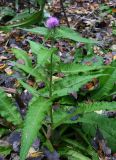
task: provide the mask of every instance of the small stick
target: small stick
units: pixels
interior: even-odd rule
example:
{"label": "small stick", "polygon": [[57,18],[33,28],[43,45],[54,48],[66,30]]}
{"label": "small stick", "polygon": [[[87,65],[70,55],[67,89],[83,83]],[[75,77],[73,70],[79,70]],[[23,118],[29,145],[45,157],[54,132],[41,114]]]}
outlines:
{"label": "small stick", "polygon": [[67,16],[65,10],[63,3],[63,2],[64,1],[60,0],[60,4],[63,12],[64,14],[65,19],[68,27],[70,27],[70,24],[69,24]]}
{"label": "small stick", "polygon": [[29,13],[31,13],[31,4],[30,0],[28,0],[28,3]]}

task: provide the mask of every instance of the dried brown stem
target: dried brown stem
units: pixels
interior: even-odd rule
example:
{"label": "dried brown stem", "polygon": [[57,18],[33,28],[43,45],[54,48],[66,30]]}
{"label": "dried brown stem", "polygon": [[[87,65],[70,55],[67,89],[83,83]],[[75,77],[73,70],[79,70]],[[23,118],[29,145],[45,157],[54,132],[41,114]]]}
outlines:
{"label": "dried brown stem", "polygon": [[63,12],[64,14],[65,19],[68,27],[70,27],[70,24],[69,24],[67,16],[65,10],[63,3],[63,2],[64,1],[60,0],[60,4]]}

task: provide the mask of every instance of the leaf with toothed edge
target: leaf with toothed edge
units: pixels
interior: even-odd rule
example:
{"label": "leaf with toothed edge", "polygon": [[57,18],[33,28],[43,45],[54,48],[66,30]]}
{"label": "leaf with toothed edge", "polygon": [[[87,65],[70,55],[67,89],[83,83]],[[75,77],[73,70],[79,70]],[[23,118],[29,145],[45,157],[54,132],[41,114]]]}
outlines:
{"label": "leaf with toothed edge", "polygon": [[11,99],[12,98],[7,97],[7,96],[3,90],[0,90],[0,115],[8,121],[14,124],[15,125],[20,125],[22,123],[22,119],[20,114],[17,109],[15,105],[13,105],[13,103]]}
{"label": "leaf with toothed edge", "polygon": [[27,113],[24,126],[22,136],[21,147],[20,156],[20,160],[25,160],[26,157],[28,153],[29,149],[31,146],[33,142],[36,138],[40,128],[41,128],[42,124],[42,122],[44,119],[46,115],[46,114],[50,108],[51,104],[50,100],[44,99],[46,98],[38,97],[33,99],[32,99],[31,103],[29,105],[29,109]]}

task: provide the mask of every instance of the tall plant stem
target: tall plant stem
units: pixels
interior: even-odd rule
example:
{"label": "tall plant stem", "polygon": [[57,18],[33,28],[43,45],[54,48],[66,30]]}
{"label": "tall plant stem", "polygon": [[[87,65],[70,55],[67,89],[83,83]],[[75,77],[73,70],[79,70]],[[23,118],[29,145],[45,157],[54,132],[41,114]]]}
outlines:
{"label": "tall plant stem", "polygon": [[[49,90],[49,96],[52,100],[52,84],[53,78],[52,80],[53,72],[53,53],[54,55],[53,51],[51,54],[50,61],[50,67],[51,65],[50,70],[50,77]],[[53,125],[53,114],[52,110],[53,112],[52,107],[51,105],[50,111],[51,125],[51,129]],[[53,37],[52,40],[51,48],[55,47],[54,46],[55,41]],[[55,35],[55,27],[53,30],[53,35]]]}
{"label": "tall plant stem", "polygon": [[60,4],[63,12],[64,14],[65,19],[68,27],[70,27],[70,25],[67,17],[63,3],[63,0],[60,0]]}
{"label": "tall plant stem", "polygon": [[[50,84],[49,89],[49,97],[52,98],[52,82],[53,68],[53,54],[52,52],[50,59],[50,66],[51,64],[50,73],[50,83],[49,86]],[[50,109],[50,114],[51,122],[51,126],[53,124],[53,120],[52,107]]]}

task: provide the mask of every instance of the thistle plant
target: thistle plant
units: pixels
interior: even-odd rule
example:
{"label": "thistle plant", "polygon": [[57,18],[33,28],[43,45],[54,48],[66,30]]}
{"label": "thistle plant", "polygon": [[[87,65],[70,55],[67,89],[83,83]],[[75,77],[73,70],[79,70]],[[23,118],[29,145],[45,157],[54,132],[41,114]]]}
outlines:
{"label": "thistle plant", "polygon": [[[44,18],[44,9],[46,0],[36,0],[31,3],[37,3],[39,10],[34,10],[27,16],[24,9],[24,16],[22,20],[23,11],[20,13],[10,21],[0,27],[0,30],[10,30],[15,27],[18,27],[23,30],[30,31],[29,36],[26,35],[18,38],[27,38],[31,49],[28,52],[18,48],[11,49],[15,57],[13,55],[13,64],[10,59],[3,63],[13,66],[16,71],[12,76],[13,78],[17,79],[15,87],[17,92],[13,92],[11,97],[10,95],[5,93],[11,89],[2,86],[7,86],[6,82],[8,75],[4,77],[4,70],[0,70],[1,74],[0,81],[0,137],[5,143],[0,145],[0,160],[2,154],[4,158],[15,158],[14,151],[19,154],[19,149],[20,147],[20,160],[32,159],[63,160],[95,160],[107,158],[113,160],[116,152],[116,123],[115,119],[116,107],[116,66],[115,49],[115,45],[111,47],[112,53],[111,64],[106,66],[103,62],[104,58],[94,52],[94,45],[102,46],[103,43],[95,40],[82,37],[79,33],[73,29],[69,23],[65,8],[68,3],[63,4],[63,0],[59,0],[64,16],[67,26],[61,26],[59,20],[54,16],[47,19],[44,26],[42,26]],[[15,130],[21,133],[21,146],[19,147],[19,140],[14,143],[7,145],[4,140],[9,139],[6,135]],[[26,89],[32,97],[27,105],[25,98],[28,97],[28,93],[24,98],[21,94]],[[30,28],[33,24],[40,25],[34,28]],[[39,140],[39,144],[34,144],[34,140]],[[18,0],[16,0],[16,9],[18,10]],[[32,35],[36,34],[40,35],[36,37]],[[110,50],[106,50],[110,56]],[[19,60],[19,61],[14,62],[15,58]],[[12,139],[17,139],[14,135]],[[28,46],[23,47],[27,50]],[[29,27],[25,29],[20,27]],[[12,156],[9,157],[10,151]],[[6,17],[6,13],[2,15]],[[11,14],[11,16],[15,16],[15,14]],[[37,42],[33,42],[35,38]],[[104,6],[101,7],[104,11]],[[106,144],[107,140],[108,147]],[[30,38],[31,33],[33,33]]]}
{"label": "thistle plant", "polygon": [[[52,49],[54,46],[54,42],[55,38],[54,40],[55,32],[56,27],[60,26],[59,25],[59,20],[55,17],[51,17],[47,19],[46,23],[46,27],[52,31],[52,30],[54,31],[50,33],[54,34],[52,36],[51,42],[52,40],[51,47]],[[50,66],[51,64],[50,71],[50,76],[49,91],[49,96],[52,100],[52,83],[53,69],[53,54],[52,52],[50,59]],[[51,124],[51,128],[53,124],[52,106],[50,109]]]}
{"label": "thistle plant", "polygon": [[[57,54],[56,55],[57,50],[55,47],[55,41],[63,38],[77,42],[90,43],[97,43],[95,40],[87,39],[82,37],[70,28],[66,27],[59,26],[59,20],[55,17],[49,17],[45,23],[45,27],[40,27],[33,29],[27,29],[28,31],[43,34],[46,42],[46,38],[47,39],[51,40],[51,44],[50,48],[45,47],[45,43],[41,44],[33,41],[29,41],[30,47],[33,54],[37,60],[34,66],[24,50],[13,49],[13,53],[15,54],[16,58],[21,58],[25,61],[25,65],[21,64],[16,64],[16,67],[27,75],[28,74],[35,78],[35,82],[45,82],[45,87],[39,90],[35,87],[32,87],[23,81],[20,80],[21,85],[25,88],[31,93],[32,93],[33,97],[29,104],[24,123],[22,134],[21,147],[20,156],[20,160],[25,160],[30,148],[37,137],[40,138],[42,146],[46,147],[49,151],[53,152],[57,149],[58,153],[65,157],[73,157],[70,159],[77,159],[80,155],[82,160],[86,158],[82,156],[84,151],[86,156],[93,157],[94,150],[91,146],[89,137],[85,143],[84,147],[77,135],[84,141],[86,135],[86,131],[83,133],[84,127],[87,131],[86,127],[88,123],[88,131],[91,124],[94,131],[96,126],[104,130],[104,128],[102,125],[102,121],[95,111],[104,110],[112,110],[116,109],[116,102],[106,102],[102,101],[106,95],[106,91],[109,95],[113,88],[113,85],[116,79],[116,71],[115,69],[116,63],[112,64],[111,69],[101,65],[94,65],[90,66],[77,62],[72,62],[66,64],[62,62]],[[91,88],[94,90],[83,91],[83,86],[92,81],[95,78],[99,78],[100,84],[103,84],[98,88]],[[70,95],[75,92],[81,97],[74,101]],[[93,99],[90,103],[86,103],[87,97],[88,92],[92,93],[90,98]],[[57,110],[53,109],[53,105],[57,103],[59,105]],[[58,75],[58,73],[62,73],[63,77],[55,76],[55,81],[53,78],[54,75]],[[88,144],[91,150],[89,151],[85,149]],[[113,132],[109,130],[108,135],[105,135],[107,139],[111,132]],[[110,127],[110,125],[108,118],[104,123],[108,121]],[[107,80],[107,84],[103,82]],[[78,122],[82,124],[78,126]],[[107,127],[107,123],[103,125]],[[90,123],[90,121],[93,117],[93,119]],[[73,108],[73,111],[70,109]]]}

